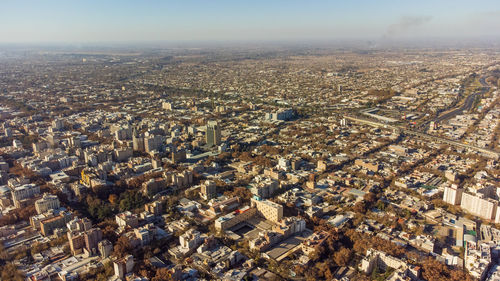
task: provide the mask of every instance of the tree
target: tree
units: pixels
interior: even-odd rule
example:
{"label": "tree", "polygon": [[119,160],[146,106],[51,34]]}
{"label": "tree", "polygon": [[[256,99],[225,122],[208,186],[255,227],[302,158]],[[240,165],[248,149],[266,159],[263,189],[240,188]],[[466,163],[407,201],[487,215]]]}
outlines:
{"label": "tree", "polygon": [[375,194],[371,192],[365,194],[364,199],[369,205],[371,205],[376,202],[377,198]]}
{"label": "tree", "polygon": [[363,201],[359,201],[361,202],[358,202],[354,205],[353,210],[358,213],[362,213],[362,214],[366,213],[366,205]]}
{"label": "tree", "polygon": [[349,249],[345,248],[341,248],[339,251],[334,254],[334,259],[335,263],[339,266],[347,266],[349,263],[352,257],[352,251]]}
{"label": "tree", "polygon": [[31,254],[33,255],[39,253],[48,249],[49,247],[50,246],[46,243],[34,242],[31,247]]}
{"label": "tree", "polygon": [[119,207],[121,211],[131,210],[133,209],[142,207],[146,202],[145,198],[142,195],[139,191],[128,191],[126,192],[121,194],[120,199]]}
{"label": "tree", "polygon": [[125,236],[120,236],[114,246],[114,255],[118,257],[119,258],[121,258],[125,256],[130,253],[133,249],[129,239]]}
{"label": "tree", "polygon": [[3,267],[1,271],[2,271],[0,277],[1,275],[1,280],[20,281],[24,281],[24,276],[17,268],[14,264],[10,263],[9,263]]}
{"label": "tree", "polygon": [[99,223],[98,225],[102,230],[103,234],[103,238],[108,240],[114,243],[117,241],[118,237],[115,231],[118,227],[118,226],[114,220],[108,219]]}
{"label": "tree", "polygon": [[116,204],[118,200],[118,196],[115,194],[111,194],[110,196],[109,194],[108,200],[111,204],[115,205]]}
{"label": "tree", "polygon": [[10,256],[6,250],[5,249],[3,243],[0,243],[0,264],[4,263],[2,262],[9,259],[10,257]]}
{"label": "tree", "polygon": [[469,281],[473,280],[470,275],[462,271],[456,270],[452,270],[444,264],[429,256],[422,264],[423,271],[422,276],[427,280],[444,280],[465,281]]}

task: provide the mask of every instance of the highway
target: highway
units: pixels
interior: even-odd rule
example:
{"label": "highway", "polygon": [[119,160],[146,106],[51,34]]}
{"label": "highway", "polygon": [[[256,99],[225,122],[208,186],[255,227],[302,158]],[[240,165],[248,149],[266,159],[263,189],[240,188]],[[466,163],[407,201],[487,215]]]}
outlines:
{"label": "highway", "polygon": [[361,118],[344,115],[345,119],[364,124],[370,125],[370,126],[387,128],[399,131],[406,135],[411,135],[431,140],[435,142],[448,144],[448,145],[470,149],[481,153],[490,158],[497,159],[497,161],[500,157],[500,153],[487,149],[474,146],[469,144],[465,144],[457,141],[451,140],[436,136],[431,135],[408,129],[402,126],[391,125]]}
{"label": "highway", "polygon": [[[433,120],[436,123],[441,123],[456,116],[457,115],[461,114],[465,111],[467,111],[471,110],[473,105],[476,98],[477,97],[483,94],[488,91],[490,87],[485,81],[486,77],[482,76],[479,80],[479,81],[483,87],[483,88],[480,93],[474,93],[469,95],[462,106],[446,113],[445,113],[438,117]],[[430,121],[426,121],[418,126],[419,129],[424,131],[425,132],[428,128]]]}
{"label": "highway", "polygon": [[443,121],[450,119],[456,116],[457,115],[461,114],[465,111],[467,111],[471,109],[475,99],[480,93],[476,93],[469,95],[466,99],[463,105],[460,107],[444,114],[440,116],[434,120],[435,122],[440,123]]}

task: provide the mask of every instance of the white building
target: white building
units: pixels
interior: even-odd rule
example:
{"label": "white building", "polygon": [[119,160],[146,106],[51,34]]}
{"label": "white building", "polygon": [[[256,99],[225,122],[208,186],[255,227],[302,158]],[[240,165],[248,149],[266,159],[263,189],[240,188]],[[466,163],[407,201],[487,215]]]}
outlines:
{"label": "white building", "polygon": [[487,198],[482,194],[479,193],[475,195],[469,193],[463,192],[461,202],[461,208],[472,214],[488,220],[495,219],[498,205],[498,201],[493,199]]}
{"label": "white building", "polygon": [[40,190],[39,186],[37,186],[33,184],[25,184],[21,186],[19,186],[14,188],[12,192],[12,197],[13,201],[17,208],[18,206],[19,208],[19,202],[24,199],[31,198],[39,194]]}
{"label": "white building", "polygon": [[462,188],[458,188],[458,186],[454,184],[450,185],[452,186],[446,186],[444,190],[443,199],[446,203],[453,205],[458,205],[461,203],[463,190]]}
{"label": "white building", "polygon": [[196,229],[191,229],[187,231],[183,234],[184,235],[179,236],[180,247],[184,249],[185,250],[190,251],[198,247],[203,241],[203,240],[200,235],[200,232],[195,230]]}
{"label": "white building", "polygon": [[38,214],[40,214],[44,213],[49,210],[58,209],[60,206],[60,202],[57,196],[46,193],[45,193],[42,198],[36,201],[35,202],[35,208]]}

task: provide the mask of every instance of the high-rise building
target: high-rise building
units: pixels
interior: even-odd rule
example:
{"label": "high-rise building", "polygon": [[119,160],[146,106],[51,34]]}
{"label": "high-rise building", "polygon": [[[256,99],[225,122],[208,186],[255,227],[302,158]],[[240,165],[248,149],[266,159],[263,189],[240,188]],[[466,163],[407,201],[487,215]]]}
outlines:
{"label": "high-rise building", "polygon": [[453,185],[445,187],[443,197],[443,201],[452,205],[460,205],[462,199],[462,195],[463,189],[459,188],[455,185],[453,183]]}
{"label": "high-rise building", "polygon": [[110,256],[112,251],[113,251],[113,246],[111,242],[107,240],[103,240],[98,243],[98,248],[101,255],[101,258],[106,258]]}
{"label": "high-rise building", "polygon": [[205,200],[209,200],[216,197],[216,185],[214,181],[208,180],[201,186],[201,191],[200,193],[201,197],[205,199]]}
{"label": "high-rise building", "polygon": [[85,240],[84,236],[82,232],[70,231],[68,231],[67,234],[70,247],[70,249],[73,255],[76,255],[82,253],[83,249],[85,246]]}
{"label": "high-rise building", "polygon": [[123,258],[115,261],[114,262],[114,268],[115,276],[121,279],[123,279],[127,274],[131,272],[135,263],[134,262],[133,257],[132,255],[128,255]]}
{"label": "high-rise building", "polygon": [[96,255],[98,252],[98,244],[102,239],[102,231],[98,228],[93,228],[84,233],[85,243],[85,247],[88,252],[92,255]]}
{"label": "high-rise building", "polygon": [[461,208],[472,214],[488,220],[495,219],[498,205],[498,201],[487,197],[480,193],[476,194],[471,194],[463,191],[461,202]]}
{"label": "high-rise building", "polygon": [[220,127],[216,121],[209,121],[207,125],[206,136],[206,142],[208,146],[212,146],[219,145],[221,142],[221,131]]}

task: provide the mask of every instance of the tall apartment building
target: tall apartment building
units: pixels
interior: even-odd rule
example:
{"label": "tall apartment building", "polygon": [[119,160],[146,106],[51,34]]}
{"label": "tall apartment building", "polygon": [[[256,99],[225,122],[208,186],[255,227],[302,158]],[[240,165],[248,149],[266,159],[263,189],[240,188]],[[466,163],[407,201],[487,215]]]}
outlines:
{"label": "tall apartment building", "polygon": [[92,255],[96,255],[98,252],[98,244],[102,239],[102,231],[98,228],[93,228],[85,232],[84,236],[85,240],[85,247],[88,252]]}
{"label": "tall apartment building", "polygon": [[476,195],[464,192],[463,191],[461,202],[461,208],[472,214],[488,220],[495,219],[496,217],[497,209],[498,205],[498,201],[490,198],[486,198],[483,194],[476,194]]}
{"label": "tall apartment building", "polygon": [[101,258],[106,258],[110,256],[113,250],[113,244],[108,240],[103,240],[98,243],[98,245],[99,253],[101,254]]}
{"label": "tall apartment building", "polygon": [[214,181],[208,180],[202,184],[200,194],[201,197],[206,200],[209,200],[216,197],[217,193],[216,192],[216,185]]}
{"label": "tall apartment building", "polygon": [[85,248],[85,241],[84,234],[81,232],[68,231],[67,234],[70,249],[73,255],[81,254],[83,251],[84,246]]}
{"label": "tall apartment building", "polygon": [[160,150],[164,141],[164,137],[160,135],[152,135],[146,134],[148,135],[144,137],[144,151],[148,153],[154,150]]}
{"label": "tall apartment building", "polygon": [[123,258],[115,261],[114,262],[114,268],[115,276],[121,279],[124,279],[125,275],[126,275],[131,272],[134,266],[134,262],[133,257],[132,255],[128,255]]}
{"label": "tall apartment building", "polygon": [[220,127],[216,121],[210,121],[207,123],[206,136],[206,142],[208,146],[215,146],[221,144],[221,131]]}
{"label": "tall apartment building", "polygon": [[171,154],[171,161],[174,163],[178,163],[182,162],[186,160],[186,151],[183,149],[181,149],[177,151],[173,151]]}
{"label": "tall apartment building", "polygon": [[125,128],[118,128],[115,132],[115,139],[118,140],[130,140],[132,137],[133,132],[132,128],[127,127]]}
{"label": "tall apartment building", "polygon": [[444,190],[443,199],[446,203],[453,205],[459,205],[461,204],[463,189],[459,188],[455,185],[450,185],[452,186],[446,186]]}
{"label": "tall apartment building", "polygon": [[137,131],[134,131],[132,139],[133,145],[133,150],[136,151],[143,151],[145,150],[144,145],[144,140],[143,136],[138,135],[136,132]]}

